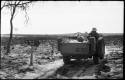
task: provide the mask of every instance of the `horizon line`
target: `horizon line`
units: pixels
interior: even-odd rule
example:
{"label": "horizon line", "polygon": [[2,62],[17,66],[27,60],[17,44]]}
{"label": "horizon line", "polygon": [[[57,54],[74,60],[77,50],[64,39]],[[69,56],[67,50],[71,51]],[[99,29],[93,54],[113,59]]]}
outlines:
{"label": "horizon line", "polygon": [[[20,35],[57,35],[60,34],[58,35],[63,34],[75,34],[73,33],[62,33],[50,34],[29,34],[23,33],[25,34],[19,34]],[[103,34],[125,34],[121,32],[122,33],[100,33]],[[2,34],[1,32],[1,35],[8,35],[8,33]],[[16,34],[19,35],[17,34],[19,33],[15,33],[12,35]],[[78,33],[77,31],[76,33]],[[80,33],[82,33],[81,31]]]}

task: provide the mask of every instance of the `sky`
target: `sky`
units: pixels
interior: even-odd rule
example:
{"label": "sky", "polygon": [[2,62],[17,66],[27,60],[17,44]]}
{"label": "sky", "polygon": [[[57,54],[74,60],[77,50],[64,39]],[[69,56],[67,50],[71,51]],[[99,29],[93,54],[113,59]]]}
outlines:
{"label": "sky", "polygon": [[[28,17],[29,15],[29,20],[27,24],[26,23],[25,12],[20,10],[21,9],[17,9],[16,14],[14,18],[13,25],[14,23],[14,29],[13,33],[16,34],[56,34],[71,33],[82,32],[82,33],[86,32],[90,32],[93,27],[96,27],[98,32],[101,33],[123,33],[123,24],[124,16],[123,18],[124,10],[124,2],[122,1],[39,1],[41,2],[37,2],[32,5],[31,4],[29,8],[27,11]],[[6,34],[10,33],[10,25],[9,21],[10,17],[10,11],[6,8],[4,8],[1,12],[1,34]]]}

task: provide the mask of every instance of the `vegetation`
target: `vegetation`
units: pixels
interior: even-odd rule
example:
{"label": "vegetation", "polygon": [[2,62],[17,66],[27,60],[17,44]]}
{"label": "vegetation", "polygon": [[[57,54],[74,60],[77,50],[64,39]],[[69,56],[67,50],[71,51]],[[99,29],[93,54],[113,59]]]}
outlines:
{"label": "vegetation", "polygon": [[[40,72],[39,75],[41,72],[45,73],[44,71],[40,71],[43,69],[41,67],[39,70],[38,66],[47,65],[45,64],[50,64],[50,62],[58,61],[61,63],[59,60],[63,59],[62,58],[62,56],[58,50],[57,41],[55,38],[50,38],[53,36],[44,39],[44,36],[40,35],[36,37],[31,37],[30,35],[27,39],[26,37],[28,36],[18,37],[17,36],[12,39],[12,41],[10,49],[11,50],[8,58],[5,58],[4,56],[6,51],[6,47],[4,46],[8,43],[7,42],[8,37],[2,37],[1,44],[2,42],[1,49],[1,67],[0,71],[1,79],[21,79],[25,76],[23,75],[29,76],[30,74],[26,72],[36,73]],[[115,50],[119,51],[118,49],[122,47],[123,47],[123,37],[121,36],[116,37],[112,37],[106,36],[105,39],[106,44],[107,48],[113,49],[110,47],[115,47],[114,51]],[[39,40],[40,44],[38,46],[34,46],[34,50],[32,46],[25,43],[25,40],[27,40],[31,41],[35,39],[35,40]],[[109,64],[110,68],[117,69],[116,67],[111,66],[112,62],[115,62],[113,61],[118,59],[112,58],[106,55],[106,57],[108,60],[108,66]],[[102,69],[101,69],[98,71],[102,74],[99,75],[98,73],[98,78],[103,77],[104,77],[105,74],[105,77],[109,76],[106,74],[111,73],[102,72]],[[64,78],[62,74],[63,72],[61,73],[59,69],[59,74],[60,72],[62,76],[59,77],[60,76],[53,77],[56,75],[51,75],[53,76],[49,78],[55,77],[53,78],[57,78],[56,77],[62,78],[60,77]],[[90,60],[90,64],[89,62],[85,63],[86,66],[88,65],[93,66],[91,61]],[[122,69],[122,66],[123,64],[119,62],[118,64],[120,65],[118,69]],[[71,71],[70,72],[66,74],[70,76],[71,76]],[[31,69],[29,66],[30,64],[33,64]],[[79,65],[77,71],[81,67],[81,65]],[[75,71],[75,66],[70,68],[73,68],[72,72],[74,69]],[[122,76],[121,70],[118,74],[120,73],[121,75],[119,76]],[[102,68],[101,67],[105,65],[101,65],[98,67]],[[45,67],[49,69],[50,66],[47,66]],[[55,67],[56,67],[57,63],[54,63]],[[112,74],[116,74],[115,72],[111,72]],[[117,52],[121,54],[123,53],[119,52]],[[65,69],[69,69],[70,67],[69,67]],[[117,42],[114,44],[114,41]],[[41,80],[42,74],[41,77],[39,77]],[[32,57],[31,57],[31,53],[32,53]],[[119,59],[122,59],[122,55],[121,58]],[[94,67],[91,68],[95,69]],[[121,51],[123,51],[123,50],[119,50]],[[88,68],[90,68],[89,67],[85,67]],[[37,70],[38,72],[35,71]],[[33,58],[31,59],[29,58]],[[80,64],[82,64],[81,62]],[[31,78],[30,76],[29,78]],[[24,79],[26,79],[25,77]],[[114,55],[114,52],[113,53]],[[32,60],[32,63],[31,62]],[[65,65],[64,66],[65,68]],[[58,73],[58,70],[57,71]],[[73,76],[73,73],[72,74]]]}

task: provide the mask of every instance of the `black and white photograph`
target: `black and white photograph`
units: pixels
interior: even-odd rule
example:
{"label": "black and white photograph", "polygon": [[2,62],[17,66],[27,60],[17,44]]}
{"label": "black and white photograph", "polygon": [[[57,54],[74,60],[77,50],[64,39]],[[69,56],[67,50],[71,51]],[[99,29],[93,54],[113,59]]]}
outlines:
{"label": "black and white photograph", "polygon": [[1,1],[1,22],[0,26],[1,30],[1,46],[0,51],[1,49],[0,58],[0,79],[123,79],[123,45],[124,23],[124,1],[27,1],[15,0],[9,1]]}

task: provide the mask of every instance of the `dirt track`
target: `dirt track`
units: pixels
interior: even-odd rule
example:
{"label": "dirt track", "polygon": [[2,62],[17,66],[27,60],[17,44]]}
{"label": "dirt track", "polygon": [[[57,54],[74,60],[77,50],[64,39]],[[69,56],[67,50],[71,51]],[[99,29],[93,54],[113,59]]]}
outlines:
{"label": "dirt track", "polygon": [[92,78],[96,79],[95,75],[94,75],[97,71],[96,67],[97,69],[97,65],[94,65],[92,60],[80,61],[72,61],[72,63],[67,65],[64,65],[62,58],[61,60],[58,60],[54,62],[46,64],[47,65],[37,65],[37,69],[39,69],[34,73],[31,72],[30,74],[30,72],[26,73],[24,77],[22,78],[24,79],[28,79],[30,78],[35,79],[33,78],[38,79],[48,78],[51,79],[59,79],[57,78],[61,79],[59,78],[64,79],[75,79],[75,78],[79,79],[77,78],[81,79],[79,78],[85,79],[83,78],[87,79],[85,78],[94,79]]}
{"label": "dirt track", "polygon": [[[104,74],[102,77],[102,73],[105,74],[103,73],[109,72],[111,71],[111,67],[104,65],[107,63],[106,60],[101,61],[100,59],[100,64],[97,65],[93,63],[93,60],[91,59],[84,60],[78,61],[77,60],[71,61],[71,64],[66,65],[64,64],[62,59],[60,59],[42,66],[43,65],[39,65],[39,69],[41,68],[40,74],[42,74],[38,76],[38,75],[33,78],[38,79],[105,79],[110,78],[106,76],[108,75],[105,76]],[[109,54],[107,48],[106,50],[106,54]]]}
{"label": "dirt track", "polygon": [[[33,72],[27,72],[23,77],[23,79],[46,79],[44,78],[49,79],[97,79],[98,67],[99,66],[94,64],[92,59],[83,60],[79,61],[75,60],[73,61],[72,59],[71,64],[66,65],[64,64],[62,59],[59,60],[57,60],[53,62],[48,63],[45,65],[34,65],[35,71]],[[17,78],[22,78],[18,76],[20,75],[18,75]]]}

